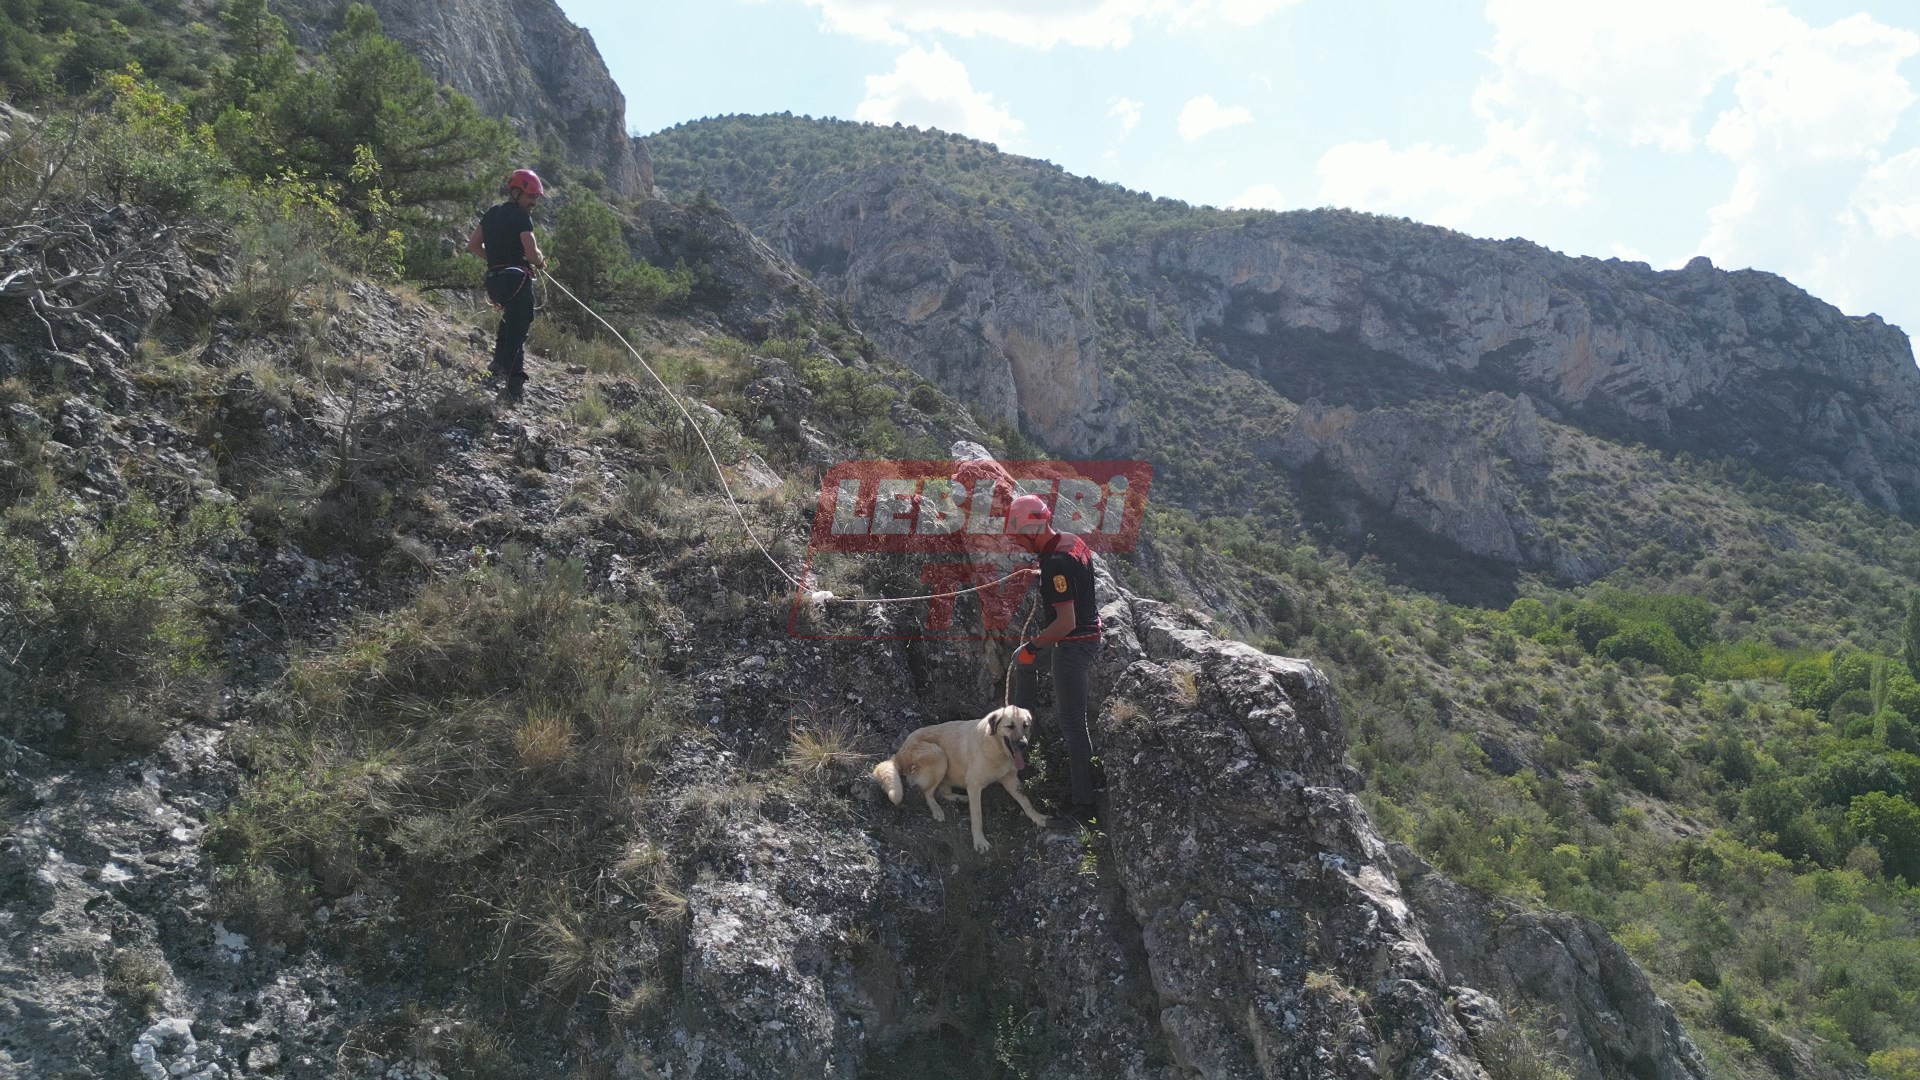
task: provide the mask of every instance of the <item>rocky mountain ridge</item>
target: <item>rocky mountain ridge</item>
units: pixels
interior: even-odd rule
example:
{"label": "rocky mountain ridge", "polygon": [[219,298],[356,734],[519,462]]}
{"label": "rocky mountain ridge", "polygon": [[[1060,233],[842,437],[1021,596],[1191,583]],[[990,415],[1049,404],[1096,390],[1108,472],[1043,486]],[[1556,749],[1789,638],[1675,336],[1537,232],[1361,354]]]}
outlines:
{"label": "rocky mountain ridge", "polygon": [[[1271,482],[1291,490],[1313,482],[1297,471],[1317,461],[1358,482],[1371,512],[1479,558],[1578,584],[1616,567],[1628,551],[1573,553],[1541,540],[1554,516],[1509,475],[1554,472],[1535,439],[1518,459],[1497,437],[1412,419],[1461,399],[1525,400],[1538,420],[1588,439],[1748,462],[1770,475],[1826,484],[1895,515],[1920,511],[1920,378],[1907,337],[1874,316],[1848,317],[1770,273],[1719,271],[1702,259],[1679,271],[1559,255],[1520,240],[1489,242],[1413,223],[1340,211],[1223,213],[1134,195],[957,137],[783,116],[697,121],[654,135],[666,187],[711,190],[923,375],[1065,455],[1135,454],[1163,461],[1201,454],[1229,455],[1250,476],[1266,461],[1286,466]],[[1312,401],[1365,419],[1332,455],[1306,452],[1317,435],[1289,427],[1295,407]],[[1230,381],[1248,418],[1224,431],[1213,403],[1186,410],[1166,400],[1169,385]],[[1394,457],[1470,460],[1471,483],[1406,486]],[[805,178],[754,170],[738,157],[741,139],[754,140],[756,161],[788,154],[831,163]]]}
{"label": "rocky mountain ridge", "polygon": [[1523,241],[1491,243],[1380,220],[1324,228],[1304,215],[1281,215],[1261,225],[1196,230],[1129,251],[1126,271],[1193,340],[1210,345],[1228,362],[1258,372],[1290,397],[1323,382],[1322,398],[1365,405],[1420,385],[1404,371],[1436,374],[1454,386],[1529,395],[1570,423],[1599,435],[1667,449],[1750,459],[1772,472],[1828,484],[1895,513],[1913,514],[1920,504],[1920,374],[1905,334],[1874,316],[1848,317],[1771,273],[1718,271],[1704,257],[1669,273],[1615,260],[1569,259]]}
{"label": "rocky mountain ridge", "polygon": [[[570,164],[598,172],[612,192],[632,198],[651,194],[654,176],[645,141],[627,134],[625,98],[607,70],[589,33],[572,23],[553,0],[502,3],[497,0],[369,0],[387,33],[417,54],[434,77],[473,99],[487,116],[508,118],[519,136],[535,149],[549,147]],[[343,4],[331,0],[287,0],[281,7],[302,47],[317,51],[336,27]]]}

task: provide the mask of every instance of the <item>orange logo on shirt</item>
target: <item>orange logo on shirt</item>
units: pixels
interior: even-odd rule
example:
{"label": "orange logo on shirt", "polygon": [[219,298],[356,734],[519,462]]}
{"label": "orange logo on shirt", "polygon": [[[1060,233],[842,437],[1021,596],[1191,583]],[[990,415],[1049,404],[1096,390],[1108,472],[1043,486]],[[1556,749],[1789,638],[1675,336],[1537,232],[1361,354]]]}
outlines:
{"label": "orange logo on shirt", "polygon": [[1063,593],[1068,591],[1067,580],[1064,575],[1056,574],[1053,578],[1053,585],[1054,591]]}

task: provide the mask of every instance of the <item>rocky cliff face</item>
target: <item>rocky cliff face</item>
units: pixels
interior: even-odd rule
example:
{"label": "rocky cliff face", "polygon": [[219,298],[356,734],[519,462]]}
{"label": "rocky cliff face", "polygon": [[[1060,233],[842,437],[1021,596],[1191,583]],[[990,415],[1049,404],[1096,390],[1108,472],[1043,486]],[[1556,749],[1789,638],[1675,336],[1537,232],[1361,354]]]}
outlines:
{"label": "rocky cliff face", "polygon": [[[1544,1010],[1554,1018],[1551,1052],[1611,1075],[1704,1080],[1697,1050],[1604,932],[1579,923],[1582,945],[1509,933],[1495,950],[1475,949],[1468,919],[1497,923],[1511,913],[1437,878],[1422,889],[1453,889],[1422,913],[1402,887],[1395,861],[1354,795],[1359,778],[1343,761],[1345,738],[1328,682],[1314,666],[1215,638],[1203,618],[1134,596],[1101,571],[1099,585],[1107,631],[1096,728],[1108,784],[1100,834],[1040,831],[989,797],[990,858],[970,853],[963,822],[934,823],[916,808],[874,802],[863,776],[846,781],[870,809],[785,799],[771,814],[779,828],[737,822],[718,830],[699,862],[681,971],[684,1007],[665,1028],[630,1031],[632,1055],[663,1074],[881,1076],[926,1072],[966,1051],[952,1030],[990,1025],[998,1058],[1048,1078],[1485,1077],[1479,1042],[1512,1032],[1504,1009]],[[885,744],[987,691],[993,666],[977,647],[931,645],[902,669],[859,662],[835,685],[859,685],[855,710],[878,713]],[[722,664],[701,701],[745,749],[757,724],[746,705],[790,685],[754,663]],[[689,749],[665,806],[686,807],[738,761]],[[1509,974],[1561,971],[1557,980]]]}
{"label": "rocky cliff face", "polygon": [[[1823,483],[1895,514],[1920,515],[1920,372],[1905,334],[1874,317],[1849,317],[1770,273],[1720,271],[1701,259],[1680,271],[1656,272],[1642,264],[1569,258],[1522,241],[1489,242],[1408,222],[1334,210],[1260,215],[1168,210],[1144,196],[1124,207],[1108,188],[969,143],[959,173],[939,164],[963,152],[932,136],[926,146],[824,124],[764,118],[737,129],[837,167],[806,183],[738,170],[690,124],[659,135],[675,188],[708,187],[926,377],[1066,455],[1118,450],[1150,458],[1244,455],[1225,467],[1251,477],[1263,461],[1282,465],[1299,485],[1303,468],[1347,481],[1333,523],[1343,529],[1369,514],[1508,567],[1583,583],[1619,564],[1630,547],[1554,543],[1543,526],[1557,511],[1538,480],[1558,471],[1545,430],[1748,462],[1770,475]],[[1320,402],[1296,430],[1225,431],[1214,401],[1186,407],[1166,392],[1169,385],[1221,379],[1222,364],[1253,376],[1286,403]],[[1518,434],[1441,418],[1463,394],[1528,402]],[[1113,213],[1139,218],[1141,239],[1102,225]],[[1662,539],[1664,523],[1637,542]]]}
{"label": "rocky cliff face", "polygon": [[1657,273],[1641,264],[1567,258],[1522,241],[1488,242],[1384,219],[1302,213],[1238,227],[1181,232],[1130,252],[1129,274],[1190,337],[1211,344],[1226,360],[1261,372],[1284,394],[1318,383],[1359,405],[1386,393],[1421,394],[1434,385],[1527,393],[1586,430],[1651,446],[1749,458],[1772,472],[1827,483],[1898,514],[1920,512],[1920,373],[1905,335],[1875,317],[1851,318],[1770,273],[1718,271],[1702,258],[1680,271]]}
{"label": "rocky cliff face", "polygon": [[987,416],[1019,426],[1052,448],[1085,456],[1104,454],[1131,441],[1131,407],[1122,401],[1102,363],[1099,328],[1090,314],[1099,261],[1094,252],[1065,235],[1005,209],[982,208],[942,185],[911,176],[898,167],[882,167],[856,176],[825,178],[761,232],[793,263],[809,271],[821,288],[845,301],[866,330],[884,348],[954,396],[979,406]]}
{"label": "rocky cliff face", "polygon": [[[645,196],[652,192],[653,176],[645,142],[627,134],[624,96],[611,78],[590,35],[570,22],[552,0],[369,0],[381,18],[385,32],[411,49],[437,79],[474,99],[484,114],[509,119],[519,134],[535,147],[554,145],[570,163],[600,172],[611,190],[626,196]],[[288,0],[284,11],[304,47],[322,47],[342,6],[334,0]]]}
{"label": "rocky cliff face", "polygon": [[1427,940],[1449,980],[1482,989],[1503,1001],[1528,1001],[1577,1027],[1562,1040],[1559,1048],[1578,1080],[1599,1080],[1624,1076],[1654,1080],[1706,1080],[1706,1065],[1669,1010],[1652,997],[1643,974],[1621,946],[1592,921],[1566,914],[1529,912],[1447,880],[1402,845],[1393,845],[1391,857],[1411,906],[1427,932]]}
{"label": "rocky cliff face", "polygon": [[1522,562],[1521,532],[1524,528],[1517,499],[1501,480],[1497,458],[1460,418],[1449,415],[1433,416],[1387,410],[1357,411],[1349,407],[1327,408],[1312,398],[1300,409],[1277,457],[1295,472],[1318,463],[1335,472],[1345,487],[1415,528],[1450,541],[1469,553],[1509,563]]}

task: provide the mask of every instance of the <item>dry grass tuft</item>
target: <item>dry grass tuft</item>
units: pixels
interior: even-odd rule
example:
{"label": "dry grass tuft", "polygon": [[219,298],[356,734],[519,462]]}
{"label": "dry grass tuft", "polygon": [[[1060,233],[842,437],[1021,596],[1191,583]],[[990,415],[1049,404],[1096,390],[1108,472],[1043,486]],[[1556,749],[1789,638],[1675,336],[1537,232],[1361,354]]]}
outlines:
{"label": "dry grass tuft", "polygon": [[530,711],[526,720],[513,737],[515,749],[523,768],[535,771],[549,770],[565,762],[572,752],[574,743],[572,727],[566,717],[550,711],[536,709]]}
{"label": "dry grass tuft", "polygon": [[819,726],[797,727],[790,732],[787,750],[781,761],[785,766],[804,777],[817,781],[837,771],[862,767],[868,763],[872,756],[862,749],[862,736],[852,725],[844,722],[837,722]]}

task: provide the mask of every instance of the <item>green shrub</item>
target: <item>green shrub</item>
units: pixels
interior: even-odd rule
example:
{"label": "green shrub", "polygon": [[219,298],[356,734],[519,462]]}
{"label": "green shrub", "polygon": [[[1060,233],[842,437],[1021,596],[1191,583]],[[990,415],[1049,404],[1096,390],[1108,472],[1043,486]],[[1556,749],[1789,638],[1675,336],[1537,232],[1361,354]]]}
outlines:
{"label": "green shrub", "polygon": [[1883,705],[1910,721],[1920,721],[1920,683],[1903,671],[1894,673],[1887,681]]}
{"label": "green shrub", "polygon": [[1873,697],[1867,690],[1849,690],[1839,695],[1828,708],[1828,717],[1831,722],[1840,724],[1852,717],[1867,717],[1873,712]]}
{"label": "green shrub", "polygon": [[1920,806],[1884,791],[1870,791],[1851,800],[1847,814],[1848,824],[1877,848],[1888,871],[1906,878],[1908,882],[1920,882]]}
{"label": "green shrub", "polygon": [[[688,301],[693,281],[691,273],[683,270],[670,272],[633,259],[622,234],[620,222],[611,209],[589,192],[573,196],[561,210],[551,240],[554,273],[579,299],[608,318],[671,308]],[[599,322],[576,305],[562,302],[563,317],[576,326],[598,330]]]}
{"label": "green shrub", "polygon": [[187,106],[171,99],[148,79],[137,63],[128,63],[125,70],[106,77],[102,91],[110,104],[110,121],[98,133],[96,154],[89,169],[112,199],[142,202],[171,217],[186,216],[206,206],[216,187],[211,181],[224,171],[210,131],[189,127]]}
{"label": "green shrub", "polygon": [[215,311],[232,320],[242,331],[269,331],[285,329],[293,323],[295,303],[307,289],[319,283],[332,272],[324,255],[326,251],[322,237],[337,236],[299,208],[261,199],[248,205],[249,213],[235,231],[234,242],[236,281],[216,302]]}
{"label": "green shrub", "polygon": [[1789,668],[1786,679],[1790,701],[1795,707],[1823,713],[1839,694],[1833,679],[1829,657],[1821,656],[1798,662]]}
{"label": "green shrub", "polygon": [[1872,1075],[1880,1080],[1920,1080],[1920,1048],[1906,1046],[1876,1051],[1869,1056],[1867,1063]]}
{"label": "green shrub", "polygon": [[1536,599],[1523,597],[1512,601],[1507,610],[1507,616],[1514,632],[1526,637],[1535,637],[1550,626],[1546,605]]}
{"label": "green shrub", "polygon": [[1598,649],[1600,642],[1619,633],[1621,628],[1619,615],[1610,609],[1593,602],[1586,602],[1574,606],[1563,620],[1563,625],[1588,652],[1592,653]]}
{"label": "green shrub", "polygon": [[1820,801],[1829,805],[1846,806],[1857,796],[1871,792],[1883,792],[1894,795],[1903,795],[1908,791],[1906,778],[1889,755],[1864,748],[1849,748],[1820,762],[1811,774],[1812,790]]}
{"label": "green shrub", "polygon": [[237,534],[237,518],[230,506],[200,502],[182,516],[169,515],[148,498],[136,496],[96,525],[59,496],[47,495],[0,513],[0,607],[8,612],[0,644],[20,678],[0,684],[8,712],[54,709],[71,720],[58,744],[94,754],[157,746],[175,715],[203,710],[212,685],[214,619],[219,611],[197,571],[201,555]]}
{"label": "green shrub", "polygon": [[1617,632],[1599,641],[1592,651],[1598,658],[1611,660],[1632,659],[1660,666],[1665,671],[1675,674],[1685,673],[1697,666],[1697,660],[1667,624],[1646,622],[1626,625]]}
{"label": "green shrub", "polygon": [[1831,662],[1831,671],[1835,694],[1842,695],[1855,692],[1869,693],[1872,688],[1876,658],[1865,652],[1854,649],[1835,653]]}
{"label": "green shrub", "polygon": [[236,801],[213,822],[208,842],[219,863],[223,915],[268,937],[284,933],[304,908],[370,885],[399,896],[401,921],[383,931],[438,942],[429,966],[447,975],[477,965],[500,1001],[517,1000],[513,987],[536,981],[569,1002],[603,986],[605,974],[593,960],[632,918],[589,898],[589,888],[624,887],[612,881],[654,751],[677,723],[678,700],[654,674],[653,659],[663,651],[639,610],[593,598],[578,563],[536,563],[511,551],[499,565],[430,585],[410,608],[365,619],[335,646],[297,657],[243,750],[254,770]]}
{"label": "green shrub", "polygon": [[930,415],[938,414],[944,399],[938,389],[930,384],[922,383],[914,387],[908,398],[909,404],[918,411]]}

